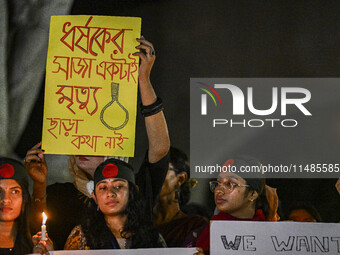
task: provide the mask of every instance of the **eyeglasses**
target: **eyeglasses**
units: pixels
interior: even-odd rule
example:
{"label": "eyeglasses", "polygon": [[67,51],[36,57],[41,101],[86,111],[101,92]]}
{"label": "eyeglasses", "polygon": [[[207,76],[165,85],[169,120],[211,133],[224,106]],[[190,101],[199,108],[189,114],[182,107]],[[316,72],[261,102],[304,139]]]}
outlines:
{"label": "eyeglasses", "polygon": [[224,183],[216,181],[210,181],[209,183],[211,192],[215,193],[214,192],[216,188],[222,189],[221,190],[225,193],[231,193],[235,188],[236,187],[248,187],[251,185],[242,184],[238,184],[233,182],[227,181],[229,182],[224,182]]}

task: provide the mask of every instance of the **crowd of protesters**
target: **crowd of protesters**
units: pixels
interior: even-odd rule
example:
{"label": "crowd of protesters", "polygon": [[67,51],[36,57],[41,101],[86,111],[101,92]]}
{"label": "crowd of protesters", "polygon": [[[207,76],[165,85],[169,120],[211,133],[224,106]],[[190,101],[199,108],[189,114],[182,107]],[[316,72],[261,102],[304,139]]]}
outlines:
{"label": "crowd of protesters", "polygon": [[[129,164],[127,158],[78,155],[69,155],[69,170],[74,179],[74,183],[58,183],[46,186],[48,169],[40,142],[27,152],[24,165],[13,159],[0,157],[0,254],[25,254],[34,252],[45,254],[52,250],[124,249],[172,247],[198,247],[195,254],[209,254],[210,230],[209,220],[232,221],[280,221],[278,213],[279,200],[275,188],[267,186],[264,178],[251,178],[231,173],[221,173],[218,178],[208,182],[213,193],[216,207],[215,214],[209,219],[206,214],[190,213],[185,209],[190,197],[190,191],[197,182],[190,178],[189,159],[181,150],[171,147],[161,99],[157,97],[150,81],[150,73],[155,60],[155,51],[153,45],[143,37],[137,40],[140,44],[137,49],[142,50],[133,54],[141,59],[139,71],[139,87],[149,146],[146,150],[146,154],[137,174]],[[306,203],[291,204],[286,217],[280,216],[285,220],[311,222],[323,222],[314,206]],[[246,156],[239,156],[226,159],[225,166],[233,166],[262,165],[257,159]],[[47,225],[48,233],[39,231],[43,210],[50,216]],[[33,180],[33,191],[32,200],[28,191],[28,177]],[[340,178],[335,187],[340,192]]]}

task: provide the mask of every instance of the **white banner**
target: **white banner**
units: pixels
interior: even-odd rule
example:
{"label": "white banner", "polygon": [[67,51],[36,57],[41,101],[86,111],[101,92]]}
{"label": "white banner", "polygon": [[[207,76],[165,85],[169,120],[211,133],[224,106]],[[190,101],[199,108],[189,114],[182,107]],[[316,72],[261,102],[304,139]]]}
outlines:
{"label": "white banner", "polygon": [[106,255],[113,255],[111,254],[118,255],[161,255],[191,255],[197,252],[198,251],[194,248],[151,248],[147,249],[126,249],[104,250],[72,250],[50,251],[49,254],[52,255]]}
{"label": "white banner", "polygon": [[310,223],[288,222],[255,222],[233,221],[211,221],[210,246],[211,255],[218,255],[222,254],[235,255],[245,254],[258,255],[273,255],[278,254],[282,255],[313,254],[340,254],[340,224],[332,223]]}

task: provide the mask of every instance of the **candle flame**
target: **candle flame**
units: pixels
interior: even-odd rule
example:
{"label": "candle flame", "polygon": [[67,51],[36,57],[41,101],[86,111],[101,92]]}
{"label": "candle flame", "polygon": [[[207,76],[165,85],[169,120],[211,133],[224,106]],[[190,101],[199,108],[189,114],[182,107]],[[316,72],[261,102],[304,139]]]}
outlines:
{"label": "candle flame", "polygon": [[47,220],[47,216],[43,211],[42,216],[43,214],[43,219],[42,224],[45,225]]}

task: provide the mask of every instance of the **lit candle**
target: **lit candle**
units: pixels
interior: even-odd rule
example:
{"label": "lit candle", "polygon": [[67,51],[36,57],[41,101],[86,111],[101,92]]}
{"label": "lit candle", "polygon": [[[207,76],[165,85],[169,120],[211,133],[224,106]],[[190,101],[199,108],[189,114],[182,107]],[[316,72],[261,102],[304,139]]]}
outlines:
{"label": "lit candle", "polygon": [[41,234],[42,232],[41,236],[41,240],[43,241],[46,241],[47,240],[46,235],[46,223],[47,217],[45,213],[43,211],[42,216],[43,214],[43,219],[41,229]]}

